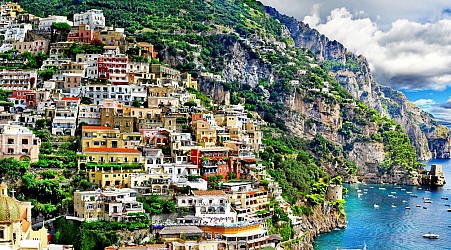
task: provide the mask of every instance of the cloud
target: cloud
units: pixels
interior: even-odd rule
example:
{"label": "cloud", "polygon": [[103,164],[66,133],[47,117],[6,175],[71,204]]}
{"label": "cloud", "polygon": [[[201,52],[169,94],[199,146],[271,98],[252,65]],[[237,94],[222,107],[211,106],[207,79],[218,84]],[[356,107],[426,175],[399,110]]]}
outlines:
{"label": "cloud", "polygon": [[307,23],[312,27],[317,29],[331,39],[339,41],[352,52],[364,55],[368,60],[374,76],[378,82],[399,89],[425,89],[444,90],[447,85],[451,85],[451,35],[451,10],[449,6],[449,0],[429,0],[427,5],[423,0],[400,0],[388,3],[384,1],[364,0],[357,1],[339,0],[332,1],[324,0],[262,0],[263,3],[275,7],[283,13],[293,16]]}
{"label": "cloud", "polygon": [[[381,30],[377,23],[368,18],[358,18],[346,8],[338,8],[331,11],[325,23],[309,24],[333,40],[339,41],[352,52],[364,55],[368,60],[374,75],[380,83],[399,89],[445,89],[447,85],[451,85],[451,30],[451,20],[445,19],[432,23],[420,23],[402,19],[394,21],[389,29],[385,31]],[[304,20],[314,19],[314,17],[306,16]]]}
{"label": "cloud", "polygon": [[433,115],[437,121],[446,126],[451,127],[451,99],[448,100],[444,103],[436,103],[434,100],[430,99],[421,99],[414,102],[419,108],[429,113],[433,114]]}

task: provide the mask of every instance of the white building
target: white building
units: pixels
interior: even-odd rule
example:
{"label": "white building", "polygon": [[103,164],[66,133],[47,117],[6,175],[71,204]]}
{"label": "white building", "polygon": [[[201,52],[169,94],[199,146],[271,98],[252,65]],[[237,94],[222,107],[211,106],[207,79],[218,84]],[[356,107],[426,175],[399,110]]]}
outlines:
{"label": "white building", "polygon": [[96,104],[88,104],[90,105],[85,104],[81,104],[79,110],[78,119],[79,119],[78,123],[82,123],[82,122],[86,123],[90,125],[101,125],[101,106]]}
{"label": "white building", "polygon": [[57,135],[68,135],[75,136],[75,132],[77,127],[77,121],[78,111],[80,100],[80,98],[73,98],[65,97],[60,100],[57,104],[52,122],[52,134]]}
{"label": "white building", "polygon": [[8,25],[4,28],[0,30],[0,35],[4,35],[4,41],[9,42],[23,42],[27,31],[32,30],[32,25],[30,24],[26,24],[22,23],[18,24],[17,23],[13,23]]}
{"label": "white building", "polygon": [[34,70],[27,71],[19,70],[1,70],[0,73],[0,88],[10,90],[25,90],[29,89],[34,88],[37,80],[37,72]]}
{"label": "white building", "polygon": [[66,23],[70,25],[71,26],[73,26],[73,22],[67,20],[67,16],[57,16],[49,15],[48,17],[44,18],[39,18],[39,23],[38,28],[39,30],[43,30],[50,31],[53,24],[54,23]]}
{"label": "white building", "polygon": [[81,87],[81,95],[90,98],[94,104],[102,104],[104,99],[110,99],[115,100],[120,103],[128,106],[133,104],[133,100],[138,100],[144,102],[147,96],[147,91],[145,86],[130,85],[113,85],[109,84],[105,85],[100,85],[88,84]]}
{"label": "white building", "polygon": [[195,216],[202,218],[202,224],[209,225],[232,223],[237,221],[236,213],[232,211],[226,194],[220,190],[192,190],[192,196],[177,196],[177,206],[182,207],[186,207],[195,206]]}
{"label": "white building", "polygon": [[103,30],[105,27],[105,18],[102,10],[90,9],[92,10],[86,11],[88,12],[74,14],[73,21],[74,19],[74,26],[79,26],[80,24],[84,24],[88,25],[90,30]]}
{"label": "white building", "polygon": [[87,221],[95,221],[99,220],[114,221],[122,221],[128,214],[133,213],[144,212],[143,205],[136,200],[137,191],[129,188],[125,188],[121,189],[113,189],[90,191],[76,191],[74,194],[74,204],[75,216],[83,219]]}

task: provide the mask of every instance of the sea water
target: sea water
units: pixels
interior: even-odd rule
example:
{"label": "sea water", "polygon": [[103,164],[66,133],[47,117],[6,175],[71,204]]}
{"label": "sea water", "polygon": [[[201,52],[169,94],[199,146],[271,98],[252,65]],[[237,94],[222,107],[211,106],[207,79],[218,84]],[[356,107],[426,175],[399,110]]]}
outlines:
{"label": "sea water", "polygon": [[[446,249],[451,249],[451,212],[446,211],[450,208],[451,200],[451,160],[432,160],[425,163],[428,170],[431,164],[442,164],[445,177],[448,183],[441,187],[432,188],[423,186],[424,187],[385,185],[345,185],[349,190],[346,200],[345,208],[348,224],[346,229],[335,230],[330,233],[324,234],[315,239],[314,248],[322,250],[333,249],[363,249],[365,245],[368,250],[377,249],[419,249],[423,250]],[[427,233],[440,234],[439,239],[430,239],[421,237]],[[426,199],[431,199],[432,203],[424,203]],[[441,199],[446,197],[450,200]]]}

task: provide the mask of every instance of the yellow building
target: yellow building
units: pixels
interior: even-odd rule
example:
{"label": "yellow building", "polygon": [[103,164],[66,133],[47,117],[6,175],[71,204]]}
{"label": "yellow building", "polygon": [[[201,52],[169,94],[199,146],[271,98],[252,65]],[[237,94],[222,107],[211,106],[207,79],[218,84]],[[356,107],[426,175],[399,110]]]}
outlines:
{"label": "yellow building", "polygon": [[109,170],[112,168],[104,167],[106,168],[99,167],[97,168],[88,170],[87,173],[89,181],[96,184],[102,188],[114,187],[121,188],[126,188],[131,187],[131,176],[137,175],[144,170],[140,168],[123,170]]}
{"label": "yellow building", "polygon": [[119,129],[114,129],[104,126],[82,126],[82,140],[81,138],[82,145],[82,149],[89,148],[122,148],[124,147],[121,134]]}
{"label": "yellow building", "polygon": [[1,182],[0,187],[0,249],[34,249],[38,250],[46,248],[48,243],[47,238],[47,229],[44,227],[37,231],[33,231],[31,227],[31,212],[32,206],[31,202],[23,202],[19,201],[13,197],[8,197],[7,185]]}
{"label": "yellow building", "polygon": [[203,120],[197,120],[192,122],[192,129],[194,132],[197,144],[200,146],[205,147],[212,147],[216,146],[217,139],[217,135],[216,130],[215,128],[210,126],[210,125],[207,121]]}
{"label": "yellow building", "polygon": [[238,216],[238,221],[243,221],[255,216],[257,211],[261,211],[268,210],[269,206],[269,195],[267,190],[252,190],[254,191],[240,192],[234,192],[228,194],[228,199],[236,211]]}

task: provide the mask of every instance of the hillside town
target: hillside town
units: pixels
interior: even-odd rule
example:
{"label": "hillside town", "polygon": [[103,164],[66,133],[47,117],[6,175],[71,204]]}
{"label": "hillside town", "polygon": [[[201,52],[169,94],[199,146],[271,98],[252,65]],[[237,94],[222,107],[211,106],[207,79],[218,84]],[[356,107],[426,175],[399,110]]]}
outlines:
{"label": "hillside town", "polygon": [[[258,155],[266,149],[262,142],[264,122],[242,105],[215,104],[198,89],[199,80],[222,82],[222,76],[203,71],[195,76],[160,63],[154,45],[126,36],[123,28],[108,27],[102,10],[92,9],[82,13],[74,13],[72,20],[65,16],[38,17],[25,12],[18,4],[9,2],[1,4],[0,29],[0,89],[7,94],[5,100],[0,100],[0,159],[13,158],[18,161],[28,161],[32,167],[30,171],[38,172],[56,167],[45,165],[54,155],[42,152],[42,144],[50,142],[58,147],[64,143],[77,144],[76,160],[70,167],[83,174],[91,186],[84,190],[76,190],[73,194],[73,207],[64,216],[69,220],[84,222],[129,222],[143,216],[150,221],[150,228],[144,228],[144,236],[140,241],[133,232],[116,244],[104,249],[197,249],[201,250],[228,249],[260,249],[277,246],[282,240],[281,235],[269,233],[268,219],[277,208],[288,214],[292,225],[300,226],[302,218],[294,215],[288,203],[284,199],[279,184],[270,177]],[[47,224],[52,219],[41,214],[32,219],[32,203],[17,200],[8,185],[8,180],[3,180],[0,191],[0,249],[72,249],[71,246],[53,244]],[[149,214],[140,198],[155,197],[173,201],[178,212],[167,214]],[[331,200],[342,200],[342,186],[330,185],[327,196]],[[48,129],[51,138],[46,142],[35,132]]]}

